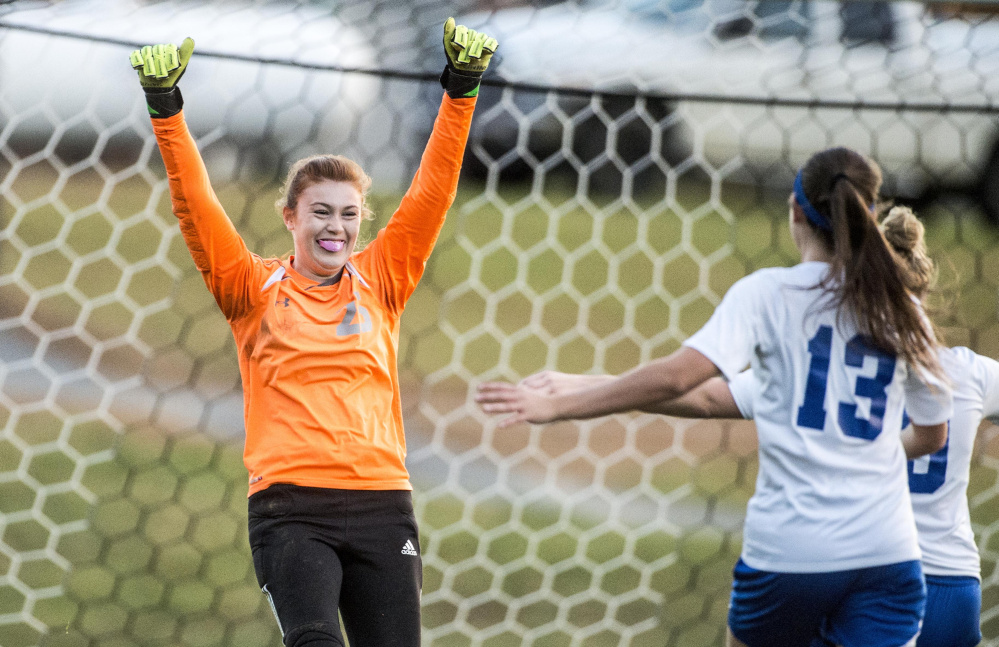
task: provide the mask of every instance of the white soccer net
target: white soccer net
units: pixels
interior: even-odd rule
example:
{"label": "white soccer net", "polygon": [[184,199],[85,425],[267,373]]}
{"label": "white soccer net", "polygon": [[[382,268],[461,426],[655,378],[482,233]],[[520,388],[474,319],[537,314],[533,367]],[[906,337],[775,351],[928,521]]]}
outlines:
{"label": "white soccer net", "polygon": [[[17,0],[0,6],[0,596],[0,646],[278,645],[278,630],[254,579],[246,538],[241,393],[232,338],[179,237],[140,91],[126,62],[130,44],[195,37],[199,53],[183,81],[187,113],[220,198],[252,251],[282,256],[292,245],[273,209],[277,183],[292,160],[321,150],[348,154],[375,178],[376,227],[385,223],[410,178],[439,100],[440,24],[451,13],[501,39],[492,83],[483,89],[458,201],[402,324],[400,374],[424,564],[424,643],[436,647],[718,645],[723,635],[731,569],[739,553],[742,516],[756,477],[753,425],[623,416],[576,424],[500,430],[470,402],[475,384],[488,378],[517,379],[540,369],[617,373],[669,352],[704,322],[729,285],[757,267],[795,262],[783,204],[796,167],[815,149],[842,143],[873,154],[886,168],[886,193],[914,202],[925,217],[954,303],[940,316],[950,341],[998,357],[996,230],[987,223],[998,220],[999,20],[982,4],[600,0],[543,4],[391,2]],[[991,427],[983,431],[969,495],[984,562],[983,630],[989,645],[999,645],[998,443]]]}

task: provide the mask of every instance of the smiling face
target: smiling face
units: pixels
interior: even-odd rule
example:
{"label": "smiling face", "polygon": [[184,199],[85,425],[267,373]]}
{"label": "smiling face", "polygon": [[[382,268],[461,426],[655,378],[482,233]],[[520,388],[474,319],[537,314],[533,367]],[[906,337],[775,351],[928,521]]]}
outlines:
{"label": "smiling face", "polygon": [[293,264],[294,269],[304,276],[320,283],[337,275],[342,269],[352,253],[356,243],[362,218],[363,199],[360,191],[350,182],[326,180],[311,185],[300,192],[294,209],[284,206],[283,215],[286,226],[293,236],[295,256]]}

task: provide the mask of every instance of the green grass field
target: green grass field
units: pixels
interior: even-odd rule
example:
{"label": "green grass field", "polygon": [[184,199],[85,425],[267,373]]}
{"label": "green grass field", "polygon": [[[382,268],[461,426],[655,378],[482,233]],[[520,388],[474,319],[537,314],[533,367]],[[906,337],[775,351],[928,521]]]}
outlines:
{"label": "green grass field", "polygon": [[[619,372],[671,351],[708,318],[714,303],[734,281],[758,267],[792,264],[797,256],[787,233],[785,197],[734,186],[722,186],[721,209],[709,208],[710,186],[680,182],[673,202],[655,207],[650,198],[631,208],[580,203],[566,187],[532,196],[527,186],[512,185],[495,194],[465,183],[422,282],[407,308],[400,343],[400,371],[425,562],[424,623],[434,647],[470,645],[470,635],[488,635],[488,647],[524,644],[504,623],[533,635],[531,644],[560,647],[584,635],[587,647],[620,644],[622,627],[641,626],[631,645],[719,645],[732,566],[740,550],[738,529],[726,526],[752,493],[756,467],[751,425],[615,419],[580,430],[571,425],[494,434],[462,411],[478,379],[516,378],[540,369]],[[9,203],[0,212],[6,235],[0,243],[0,317],[31,319],[2,331],[5,362],[31,356],[45,331],[50,345],[41,362],[68,377],[51,402],[39,397],[52,378],[26,369],[0,415],[6,426],[0,453],[0,512],[8,515],[2,539],[18,559],[0,551],[0,572],[21,584],[0,585],[0,615],[26,609],[49,629],[45,645],[278,645],[276,626],[254,580],[245,534],[246,478],[239,439],[222,440],[210,407],[186,398],[192,393],[210,404],[239,386],[228,328],[193,268],[163,195],[138,176],[111,183],[84,171],[63,184],[44,161],[18,175],[10,189],[21,199],[55,198],[13,222]],[[999,357],[997,232],[941,207],[928,215],[928,239],[941,264],[946,305],[937,318],[951,341]],[[264,182],[219,187],[219,196],[252,250],[282,256],[292,245],[273,209],[274,187]],[[526,492],[511,500],[461,483],[487,459],[511,462],[516,478],[531,485],[553,478],[565,496]],[[688,521],[621,523],[607,500],[586,495],[590,483],[642,514],[650,500],[669,500]],[[39,629],[15,622],[0,625],[0,645],[18,647],[38,643]],[[99,406],[102,389],[138,375],[148,386],[115,397],[105,413]],[[991,462],[973,471],[972,494],[982,500],[997,484]],[[375,194],[373,232],[390,214],[400,196]],[[990,497],[972,510],[978,525],[997,522]],[[999,591],[985,587],[985,607],[999,606]],[[987,637],[999,636],[999,620],[985,622]],[[986,575],[995,567],[995,545],[985,557]],[[450,460],[463,465],[444,478]],[[611,616],[615,631],[597,626]]]}

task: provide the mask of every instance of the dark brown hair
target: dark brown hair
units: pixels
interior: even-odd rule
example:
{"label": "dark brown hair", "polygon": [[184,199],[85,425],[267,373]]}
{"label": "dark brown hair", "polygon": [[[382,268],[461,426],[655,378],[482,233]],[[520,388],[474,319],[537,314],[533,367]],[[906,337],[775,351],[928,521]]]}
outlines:
{"label": "dark brown hair", "polygon": [[937,357],[937,343],[932,327],[912,293],[918,281],[904,260],[899,258],[888,243],[877,222],[877,199],[882,180],[880,168],[873,161],[854,151],[841,147],[829,149],[813,155],[802,169],[802,185],[807,201],[829,222],[830,230],[821,229],[809,220],[808,224],[832,253],[830,272],[820,285],[833,296],[840,318],[848,313],[854,317],[859,331],[868,337],[877,348],[903,358],[910,366],[922,368],[940,378],[945,379]]}
{"label": "dark brown hair", "polygon": [[362,196],[362,218],[367,219],[373,215],[367,205],[367,194],[371,184],[371,179],[356,162],[345,157],[336,155],[318,155],[297,160],[290,168],[279,199],[274,203],[280,214],[286,206],[294,211],[302,191],[314,184],[327,180],[346,182],[355,186]]}

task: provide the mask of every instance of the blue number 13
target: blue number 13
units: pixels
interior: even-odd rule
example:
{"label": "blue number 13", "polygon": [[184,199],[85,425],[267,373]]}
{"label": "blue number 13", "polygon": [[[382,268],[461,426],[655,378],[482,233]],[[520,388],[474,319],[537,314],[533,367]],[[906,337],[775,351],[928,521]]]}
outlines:
{"label": "blue number 13", "polygon": [[[861,335],[855,335],[846,345],[844,361],[847,366],[861,368],[865,357],[872,357],[878,360],[876,375],[872,378],[862,376],[857,378],[855,394],[870,399],[870,418],[858,418],[856,403],[839,403],[838,418],[839,428],[848,436],[873,441],[881,433],[887,400],[887,388],[895,375],[896,357],[874,347]],[[798,411],[797,426],[819,430],[824,429],[826,416],[825,403],[832,342],[832,326],[822,325],[807,345],[811,357],[807,379],[804,400]]]}

